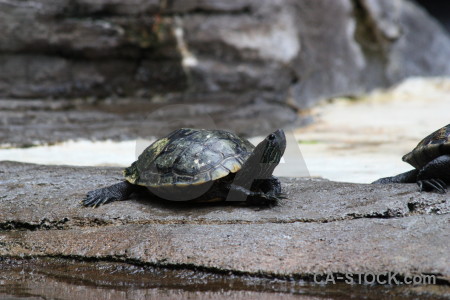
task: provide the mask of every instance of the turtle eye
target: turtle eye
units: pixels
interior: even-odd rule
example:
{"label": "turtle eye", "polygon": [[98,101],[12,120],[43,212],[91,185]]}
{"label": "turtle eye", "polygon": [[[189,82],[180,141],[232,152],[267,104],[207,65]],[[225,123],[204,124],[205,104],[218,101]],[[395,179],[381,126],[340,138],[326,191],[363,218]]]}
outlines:
{"label": "turtle eye", "polygon": [[273,133],[269,135],[268,138],[270,140],[274,140],[275,139],[275,135]]}

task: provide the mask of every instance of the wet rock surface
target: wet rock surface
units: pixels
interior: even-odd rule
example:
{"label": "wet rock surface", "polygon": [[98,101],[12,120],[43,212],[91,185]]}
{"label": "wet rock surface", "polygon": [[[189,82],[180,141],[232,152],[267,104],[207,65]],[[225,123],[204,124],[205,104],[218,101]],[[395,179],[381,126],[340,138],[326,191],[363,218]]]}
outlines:
{"label": "wet rock surface", "polygon": [[[81,207],[80,202],[86,192],[121,180],[121,170],[117,168],[99,168],[37,165],[3,161],[0,165],[0,257],[75,258],[82,261],[96,260],[157,267],[199,269],[214,273],[283,278],[300,278],[309,282],[314,274],[376,273],[396,272],[401,280],[404,276],[424,274],[436,276],[437,284],[448,285],[450,281],[449,232],[449,218],[450,206],[447,195],[419,193],[416,185],[371,185],[340,183],[317,179],[282,178],[283,188],[288,197],[277,206],[270,208],[249,207],[238,203],[207,205],[153,201],[137,195],[131,200],[108,204],[95,209]],[[448,288],[428,290],[424,292],[443,296],[449,293]]]}
{"label": "wet rock surface", "polygon": [[388,295],[397,299],[416,299],[420,295],[421,299],[446,299],[445,295],[447,287],[441,285],[401,286],[394,287],[359,285],[350,285],[339,282],[324,289],[323,285],[316,284],[294,277],[282,279],[271,277],[213,273],[197,269],[175,269],[147,266],[132,265],[127,263],[98,261],[89,262],[73,259],[36,258],[32,259],[5,259],[0,261],[2,265],[0,295],[9,295],[8,299],[38,299],[47,298],[70,299],[154,299],[247,299],[251,298],[264,299],[272,299],[276,298],[309,300],[316,299],[345,299],[349,297],[369,299],[379,299],[381,295]]}
{"label": "wet rock surface", "polygon": [[[220,1],[134,1],[124,3],[114,0],[90,1],[53,1],[32,0],[28,1],[1,1],[0,9],[0,97],[20,99],[72,99],[78,97],[94,97],[100,99],[111,97],[129,97],[130,104],[144,97],[152,103],[201,103],[203,108],[197,107],[197,112],[214,111],[225,120],[234,119],[244,120],[255,113],[270,126],[280,127],[298,120],[297,110],[305,109],[320,99],[343,95],[355,95],[374,88],[392,85],[409,76],[433,76],[450,74],[450,64],[446,54],[450,52],[450,39],[447,33],[421,9],[409,1],[325,0],[232,1],[225,4]],[[255,126],[254,130],[260,134],[264,131]]]}

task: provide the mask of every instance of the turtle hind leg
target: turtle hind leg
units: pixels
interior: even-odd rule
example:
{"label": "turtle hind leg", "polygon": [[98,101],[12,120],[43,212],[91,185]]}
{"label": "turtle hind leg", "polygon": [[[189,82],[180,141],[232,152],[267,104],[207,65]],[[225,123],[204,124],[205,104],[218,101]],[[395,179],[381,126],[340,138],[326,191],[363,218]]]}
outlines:
{"label": "turtle hind leg", "polygon": [[413,183],[417,182],[417,178],[419,171],[415,169],[413,169],[413,170],[396,175],[397,176],[387,177],[381,178],[371,183],[374,184],[380,184],[401,183]]}
{"label": "turtle hind leg", "polygon": [[417,178],[417,183],[420,187],[420,191],[428,191],[442,193],[446,193],[447,183],[450,183],[450,155],[443,155],[436,158],[423,167],[420,171]]}
{"label": "turtle hind leg", "polygon": [[96,207],[100,205],[115,201],[124,200],[128,199],[130,195],[134,192],[138,190],[137,186],[132,184],[127,181],[125,181],[112,185],[108,187],[98,189],[88,192],[86,196],[82,202],[82,205],[88,207]]}

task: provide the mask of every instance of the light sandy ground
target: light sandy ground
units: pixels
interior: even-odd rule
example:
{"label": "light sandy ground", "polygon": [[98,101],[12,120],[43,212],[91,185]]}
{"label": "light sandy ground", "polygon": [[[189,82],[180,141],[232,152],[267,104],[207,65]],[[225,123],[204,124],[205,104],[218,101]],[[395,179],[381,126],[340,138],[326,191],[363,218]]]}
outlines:
{"label": "light sandy ground", "polygon": [[[380,177],[392,175],[412,169],[407,163],[402,162],[401,157],[412,149],[423,137],[450,122],[450,78],[424,79],[417,78],[408,80],[398,86],[388,90],[374,92],[368,96],[356,99],[334,99],[315,107],[311,112],[315,117],[314,124],[287,133],[289,146],[282,164],[276,169],[276,176],[319,176],[338,181],[368,183]],[[0,160],[11,160],[44,164],[99,165],[128,166],[136,157],[136,153],[147,145],[148,141],[104,142],[70,141],[58,145],[20,149],[0,149]],[[256,143],[262,138],[253,138],[251,142]],[[294,142],[294,134],[298,143]]]}
{"label": "light sandy ground", "polygon": [[388,90],[375,92],[368,96],[350,101],[346,99],[337,99],[314,108],[312,112],[316,117],[316,122],[310,126],[295,131],[296,138],[300,141],[300,147],[312,176],[320,176],[338,181],[359,182],[371,182],[380,177],[389,176],[412,169],[409,165],[401,160],[402,156],[414,148],[420,140],[433,131],[450,123],[450,78],[425,80],[417,78],[408,80],[399,85]]}

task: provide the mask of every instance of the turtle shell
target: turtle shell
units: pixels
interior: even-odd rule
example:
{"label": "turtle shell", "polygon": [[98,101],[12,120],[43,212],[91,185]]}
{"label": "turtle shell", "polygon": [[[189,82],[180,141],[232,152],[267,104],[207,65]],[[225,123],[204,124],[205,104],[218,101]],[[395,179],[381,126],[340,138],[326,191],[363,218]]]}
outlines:
{"label": "turtle shell", "polygon": [[124,171],[125,178],[131,183],[152,188],[198,185],[219,179],[240,170],[243,164],[248,158],[255,147],[248,141],[230,132],[219,130],[204,130],[183,128],[174,131],[167,136],[156,141],[144,150],[136,162]]}
{"label": "turtle shell", "polygon": [[450,154],[450,143],[449,139],[450,133],[450,124],[449,124],[432,133],[426,137],[409,153],[403,156],[403,161],[407,162],[417,169],[421,169],[422,168],[431,161],[440,156],[446,154]]}

